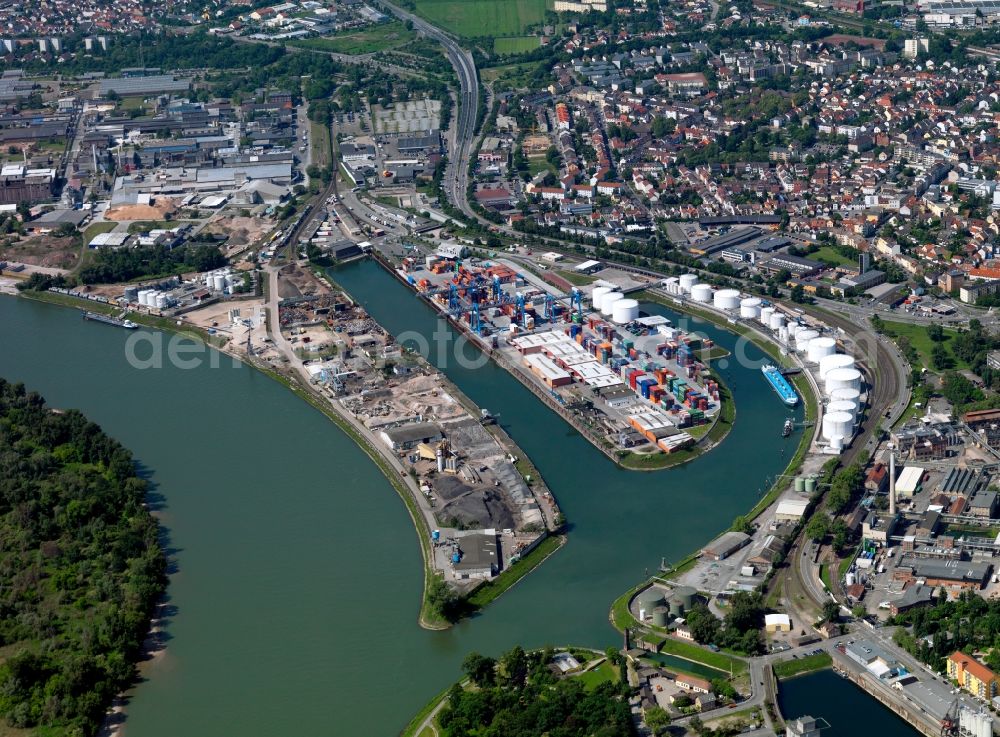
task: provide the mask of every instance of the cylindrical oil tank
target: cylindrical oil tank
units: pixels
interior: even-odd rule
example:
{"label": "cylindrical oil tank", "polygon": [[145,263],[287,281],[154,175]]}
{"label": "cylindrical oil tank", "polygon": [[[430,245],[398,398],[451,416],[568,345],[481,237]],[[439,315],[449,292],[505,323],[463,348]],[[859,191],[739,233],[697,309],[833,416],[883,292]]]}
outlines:
{"label": "cylindrical oil tank", "polygon": [[148,306],[155,306],[155,290],[146,289],[139,292],[139,300],[140,304]]}
{"label": "cylindrical oil tank", "polygon": [[824,439],[831,440],[835,437],[845,438],[853,435],[853,418],[850,414],[843,412],[829,412],[824,415],[822,425],[822,432]]}
{"label": "cylindrical oil tank", "polygon": [[765,326],[769,326],[771,316],[775,314],[775,309],[770,306],[766,306],[761,308],[759,318],[760,322]]}
{"label": "cylindrical oil tank", "polygon": [[729,311],[737,309],[740,305],[740,294],[738,290],[734,289],[720,289],[713,295],[713,304],[717,309],[721,309]]}
{"label": "cylindrical oil tank", "polygon": [[684,607],[682,602],[675,596],[671,596],[667,601],[671,614],[675,617],[680,617],[684,615]]}
{"label": "cylindrical oil tank", "polygon": [[839,451],[843,449],[845,441],[844,437],[839,435],[832,437],[829,441],[831,450]]}
{"label": "cylindrical oil tank", "polygon": [[661,606],[654,609],[652,613],[652,625],[660,627],[666,627],[668,619],[668,614],[669,610],[665,606]]}
{"label": "cylindrical oil tank", "polygon": [[836,368],[827,373],[824,378],[826,391],[829,392],[839,388],[845,388],[860,389],[861,386],[862,376],[857,368]]}
{"label": "cylindrical oil tank", "polygon": [[810,476],[805,478],[804,487],[805,493],[811,494],[815,491],[816,485],[816,480],[814,476]]}
{"label": "cylindrical oil tank", "polygon": [[769,325],[770,329],[775,331],[784,326],[786,321],[785,316],[780,313],[776,312],[771,315],[769,321]]}
{"label": "cylindrical oil tank", "polygon": [[746,319],[754,319],[759,318],[761,306],[761,300],[758,298],[751,297],[743,299],[740,303],[740,317]]}
{"label": "cylindrical oil tank", "polygon": [[794,490],[799,493],[804,492],[805,488],[805,479],[801,477],[796,477],[794,481]]}
{"label": "cylindrical oil tank", "polygon": [[639,316],[639,305],[637,300],[628,298],[623,298],[614,303],[612,309],[612,321],[619,324],[625,324],[635,321]]}
{"label": "cylindrical oil tank", "polygon": [[848,401],[853,402],[858,410],[862,406],[860,390],[847,388],[834,389],[829,393],[831,401]]}
{"label": "cylindrical oil tank", "polygon": [[831,355],[821,358],[819,362],[819,372],[821,379],[825,379],[826,375],[832,370],[839,368],[853,368],[855,363],[853,357],[845,354],[831,354]]}
{"label": "cylindrical oil tank", "polygon": [[694,274],[684,274],[679,277],[679,283],[682,293],[689,293],[694,285],[698,283],[698,277]]}
{"label": "cylindrical oil tank", "polygon": [[695,284],[691,289],[691,297],[694,302],[707,303],[712,300],[713,291],[712,287],[706,284]]}
{"label": "cylindrical oil tank", "polygon": [[839,400],[835,401],[831,401],[827,406],[827,413],[837,413],[841,412],[849,414],[852,418],[852,421],[856,421],[857,417],[857,406],[854,402],[846,400]]}
{"label": "cylindrical oil tank", "polygon": [[681,604],[686,612],[693,608],[695,597],[698,591],[694,588],[689,586],[679,586],[673,590],[673,598],[676,598]]}
{"label": "cylindrical oil tank", "polygon": [[836,343],[833,338],[825,337],[813,338],[808,344],[807,351],[807,358],[810,362],[817,363],[826,356],[835,354],[836,348]]}
{"label": "cylindrical oil tank", "polygon": [[124,297],[127,301],[132,302],[136,302],[138,298],[138,291],[139,291],[137,287],[126,287],[124,291]]}
{"label": "cylindrical oil tank", "polygon": [[225,286],[225,276],[221,274],[217,274],[213,276],[213,289],[216,291],[220,291],[224,290]]}
{"label": "cylindrical oil tank", "polygon": [[788,334],[789,339],[797,339],[797,335],[804,329],[802,326],[795,322],[789,322],[786,326],[787,336]]}
{"label": "cylindrical oil tank", "polygon": [[594,309],[599,310],[601,306],[601,301],[604,295],[614,290],[604,286],[599,286],[594,288],[591,294],[591,302]]}
{"label": "cylindrical oil tank", "polygon": [[811,341],[819,337],[818,331],[808,329],[804,329],[800,327],[794,334],[796,346],[799,351],[805,350],[810,342]]}
{"label": "cylindrical oil tank", "polygon": [[654,586],[641,593],[636,597],[638,606],[650,612],[657,607],[664,605],[664,596],[662,591]]}
{"label": "cylindrical oil tank", "polygon": [[168,305],[168,300],[167,295],[161,293],[156,295],[155,300],[155,307],[159,309],[165,309]]}
{"label": "cylindrical oil tank", "polygon": [[789,342],[790,335],[789,330],[787,326],[783,326],[778,328],[777,332],[777,336],[780,342],[785,343]]}
{"label": "cylindrical oil tank", "polygon": [[624,298],[621,292],[610,292],[603,296],[601,304],[601,314],[604,316],[611,316],[613,309],[613,305],[617,302]]}

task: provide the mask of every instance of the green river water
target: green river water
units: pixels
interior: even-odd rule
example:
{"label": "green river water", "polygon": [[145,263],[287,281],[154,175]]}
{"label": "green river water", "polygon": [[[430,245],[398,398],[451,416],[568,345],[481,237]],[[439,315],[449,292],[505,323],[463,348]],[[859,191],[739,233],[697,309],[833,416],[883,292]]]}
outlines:
{"label": "green river water", "polygon": [[[415,532],[401,501],[373,464],[330,421],[266,376],[222,357],[221,367],[134,369],[124,358],[129,332],[81,320],[75,311],[18,299],[0,301],[0,374],[42,392],[54,407],[77,407],[132,449],[149,474],[176,568],[169,586],[168,648],[145,669],[146,678],[131,696],[125,728],[129,737],[321,735],[393,735],[435,694],[457,679],[460,661],[470,649],[496,655],[513,645],[577,644],[603,648],[621,641],[606,619],[611,601],[666,559],[676,560],[701,546],[759,499],[768,477],[782,471],[799,438],[781,439],[780,429],[787,412],[755,367],[732,366],[720,371],[735,395],[738,419],[730,436],[712,453],[680,468],[651,474],[621,471],[493,363],[472,371],[450,364],[446,373],[477,403],[501,414],[501,423],[538,466],[570,521],[569,544],[480,615],[444,632],[426,632],[417,626],[422,569]],[[413,329],[429,335],[438,323],[432,311],[372,261],[342,267],[333,275],[393,334]],[[701,322],[697,326],[726,348],[735,345],[732,335]],[[751,345],[745,355],[758,360],[764,356]],[[648,304],[643,308],[676,318],[668,311]]]}

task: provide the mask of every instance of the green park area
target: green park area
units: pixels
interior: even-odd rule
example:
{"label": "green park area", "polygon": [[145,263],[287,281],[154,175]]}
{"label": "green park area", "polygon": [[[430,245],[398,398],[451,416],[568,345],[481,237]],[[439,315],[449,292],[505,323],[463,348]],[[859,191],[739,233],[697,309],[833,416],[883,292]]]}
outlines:
{"label": "green park area", "polygon": [[471,38],[515,36],[524,33],[529,27],[542,23],[547,7],[547,0],[415,0],[416,12],[433,23],[459,36]]}
{"label": "green park area", "polygon": [[407,29],[402,22],[394,21],[343,33],[339,33],[333,36],[303,39],[290,42],[294,46],[341,54],[364,54],[375,53],[398,47],[413,40],[416,33]]}
{"label": "green park area", "polygon": [[[960,334],[954,330],[935,325],[924,325],[883,320],[881,332],[894,340],[912,364],[934,371],[949,369],[969,369],[969,364],[954,352],[953,347],[954,338]],[[910,349],[916,353],[916,362]]]}

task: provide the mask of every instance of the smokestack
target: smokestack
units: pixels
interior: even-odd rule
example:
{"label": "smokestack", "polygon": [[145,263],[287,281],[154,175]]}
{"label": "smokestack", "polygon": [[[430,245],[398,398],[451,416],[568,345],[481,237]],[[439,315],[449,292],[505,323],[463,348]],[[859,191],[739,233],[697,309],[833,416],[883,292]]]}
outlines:
{"label": "smokestack", "polygon": [[896,496],[895,473],[894,449],[890,447],[889,472],[890,479],[889,482],[889,509],[890,515],[895,516],[896,512]]}
{"label": "smokestack", "polygon": [[438,473],[442,473],[444,470],[444,454],[443,450],[439,447],[436,452],[437,469]]}

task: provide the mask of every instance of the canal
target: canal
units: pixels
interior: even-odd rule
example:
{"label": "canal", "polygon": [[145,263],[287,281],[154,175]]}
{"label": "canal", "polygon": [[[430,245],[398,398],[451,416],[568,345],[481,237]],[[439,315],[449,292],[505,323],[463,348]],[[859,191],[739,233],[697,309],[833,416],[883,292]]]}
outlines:
{"label": "canal", "polygon": [[[676,469],[651,474],[621,471],[511,377],[490,363],[475,370],[450,362],[445,371],[474,401],[500,414],[500,422],[534,460],[570,521],[569,544],[480,615],[446,632],[426,632],[417,626],[422,569],[415,533],[401,501],[372,463],[327,419],[272,380],[226,358],[183,369],[168,361],[159,368],[137,370],[126,359],[127,331],[81,320],[75,311],[17,299],[0,300],[0,375],[29,384],[57,407],[77,407],[132,449],[151,479],[176,568],[169,587],[168,649],[145,669],[147,678],[131,697],[125,731],[135,737],[232,734],[395,734],[417,709],[457,677],[461,660],[471,649],[495,655],[514,645],[578,644],[602,648],[620,642],[607,620],[610,601],[665,560],[676,560],[705,543],[760,498],[768,477],[781,472],[797,442],[779,437],[786,411],[755,368],[733,364],[721,372],[735,395],[738,415],[732,434],[712,454]],[[390,331],[433,333],[438,318],[409,291],[370,261],[339,269],[334,276]],[[734,348],[735,337],[709,325],[698,326],[721,345]],[[750,346],[747,358],[764,358]]]}
{"label": "canal", "polygon": [[823,737],[854,737],[858,735],[878,735],[882,737],[919,737],[920,733],[901,718],[849,681],[828,669],[780,682],[779,704],[783,717],[788,721],[804,715],[825,719],[830,726],[822,731]]}

